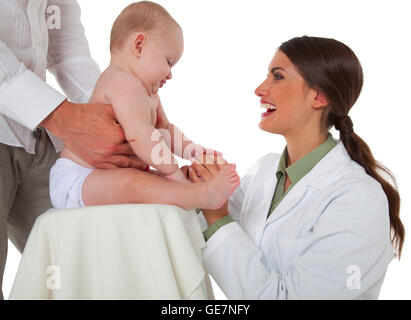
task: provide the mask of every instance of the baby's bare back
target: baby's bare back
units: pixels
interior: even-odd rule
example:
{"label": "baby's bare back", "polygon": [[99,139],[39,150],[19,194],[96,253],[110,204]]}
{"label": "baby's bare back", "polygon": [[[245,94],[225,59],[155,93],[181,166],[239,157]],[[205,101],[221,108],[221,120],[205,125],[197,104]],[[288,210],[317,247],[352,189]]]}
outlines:
{"label": "baby's bare back", "polygon": [[[93,93],[90,99],[89,98],[89,103],[97,103],[108,104],[108,101],[104,94],[104,89],[106,85],[103,84],[108,82],[109,81],[103,79],[105,79],[104,72],[99,78],[93,91]],[[93,167],[75,154],[72,150],[65,146],[62,150],[60,156],[62,158],[67,158],[81,165],[86,167],[93,168]]]}
{"label": "baby's bare back", "polygon": [[[115,98],[116,95],[124,94],[124,87],[121,82],[117,81],[119,73],[124,73],[124,71],[120,71],[109,67],[101,74],[97,82],[92,94],[91,98],[89,99],[89,103],[94,103],[111,104],[111,98]],[[147,104],[150,113],[151,123],[154,127],[157,121],[157,116],[156,109],[159,100],[157,95],[150,97],[147,94]],[[81,165],[86,167],[93,168],[92,166],[79,157],[67,147],[64,147],[61,152],[60,157],[67,158]],[[140,81],[134,76],[129,76],[130,81]],[[115,114],[122,111],[117,109],[116,110],[116,105],[112,104]]]}

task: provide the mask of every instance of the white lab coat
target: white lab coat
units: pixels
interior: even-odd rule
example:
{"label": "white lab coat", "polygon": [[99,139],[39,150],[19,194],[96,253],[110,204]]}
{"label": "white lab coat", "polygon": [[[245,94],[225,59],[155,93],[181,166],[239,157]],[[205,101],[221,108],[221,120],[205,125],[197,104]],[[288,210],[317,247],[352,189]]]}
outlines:
{"label": "white lab coat", "polygon": [[229,200],[229,213],[236,221],[223,226],[209,239],[203,253],[206,268],[229,299],[377,299],[388,265],[394,256],[390,238],[390,231],[388,201],[379,183],[367,174],[361,166],[352,160],[340,141],[316,166],[293,187],[267,219],[268,212],[277,182],[275,173],[280,159],[279,154],[269,154],[259,160],[241,180],[241,184]]}

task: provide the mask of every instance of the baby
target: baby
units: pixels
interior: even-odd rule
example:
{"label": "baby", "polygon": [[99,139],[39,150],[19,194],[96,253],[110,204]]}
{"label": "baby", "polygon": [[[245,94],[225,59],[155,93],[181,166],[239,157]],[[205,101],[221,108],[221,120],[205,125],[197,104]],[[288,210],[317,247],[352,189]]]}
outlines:
{"label": "baby", "polygon": [[239,185],[239,178],[233,164],[227,164],[211,179],[205,182],[193,184],[188,181],[175,160],[173,153],[190,161],[195,154],[195,150],[203,148],[186,138],[180,130],[168,120],[158,95],[159,89],[172,77],[171,69],[179,60],[183,51],[183,37],[181,28],[163,7],[152,2],[145,1],[132,4],[125,8],[113,24],[110,43],[111,59],[110,65],[101,75],[96,84],[90,102],[112,104],[117,119],[124,131],[127,140],[137,157],[157,170],[150,173],[130,168],[102,169],[93,168],[66,147],[62,151],[60,157],[50,172],[50,195],[53,206],[59,209],[98,205],[130,203],[154,203],[175,205],[187,209],[201,208],[206,209],[215,209],[220,207]]}

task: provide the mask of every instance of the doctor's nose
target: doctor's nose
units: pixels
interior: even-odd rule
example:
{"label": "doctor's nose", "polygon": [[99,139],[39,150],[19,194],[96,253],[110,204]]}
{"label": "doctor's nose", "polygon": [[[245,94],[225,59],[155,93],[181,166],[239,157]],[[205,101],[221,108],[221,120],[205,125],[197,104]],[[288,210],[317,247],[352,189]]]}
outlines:
{"label": "doctor's nose", "polygon": [[172,73],[170,72],[166,78],[166,80],[168,80],[172,79]]}
{"label": "doctor's nose", "polygon": [[258,86],[255,90],[255,94],[259,97],[261,98],[262,97],[267,94],[267,88],[266,83],[267,81],[266,80]]}

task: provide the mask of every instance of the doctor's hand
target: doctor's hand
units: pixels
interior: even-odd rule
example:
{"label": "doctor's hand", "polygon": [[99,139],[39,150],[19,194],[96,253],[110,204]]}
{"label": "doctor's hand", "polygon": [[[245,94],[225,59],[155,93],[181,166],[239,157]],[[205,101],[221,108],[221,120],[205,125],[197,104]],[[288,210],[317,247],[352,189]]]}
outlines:
{"label": "doctor's hand", "polygon": [[125,137],[125,133],[120,125],[116,120],[112,106],[104,104],[75,104],[66,100],[58,107],[39,125],[45,128],[62,140],[64,144],[81,158],[94,167],[101,168],[132,167],[141,170],[148,170],[149,166],[136,157]]}
{"label": "doctor's hand", "polygon": [[[210,178],[220,170],[219,165],[215,164],[210,165],[206,165],[194,163],[193,165],[188,168],[188,172],[189,178],[192,183],[196,183],[209,180]],[[226,201],[221,208],[215,210],[203,209],[202,211],[205,218],[208,224],[211,225],[218,220],[229,214],[228,209],[228,201]]]}

